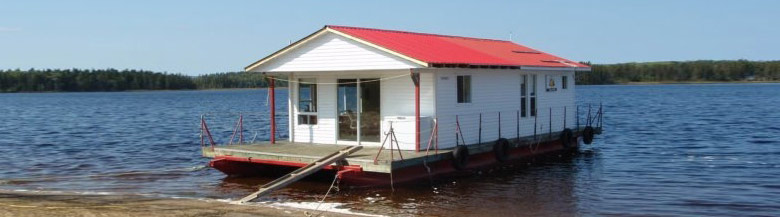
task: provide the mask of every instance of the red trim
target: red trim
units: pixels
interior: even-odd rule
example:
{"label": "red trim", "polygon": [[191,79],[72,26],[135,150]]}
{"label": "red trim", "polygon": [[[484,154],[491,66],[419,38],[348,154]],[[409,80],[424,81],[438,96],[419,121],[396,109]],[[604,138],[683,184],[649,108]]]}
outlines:
{"label": "red trim", "polygon": [[275,143],[276,135],[276,131],[275,110],[275,82],[273,79],[273,77],[269,77],[269,90],[268,88],[269,93],[270,109],[269,107],[270,113],[270,143],[273,144]]}
{"label": "red trim", "polygon": [[[280,166],[297,167],[303,167],[308,165],[308,163],[289,161],[266,160],[264,159],[256,159],[244,157],[226,156],[217,156],[211,161],[213,162],[226,160],[229,161],[244,162],[261,164],[270,165]],[[328,170],[349,170],[353,171],[362,172],[362,168],[358,165],[337,166],[329,165],[322,168]]]}
{"label": "red trim", "polygon": [[343,166],[337,173],[338,178],[341,179],[343,178],[344,174],[348,173],[361,174],[363,171],[362,167],[355,165],[346,165],[348,166]]}

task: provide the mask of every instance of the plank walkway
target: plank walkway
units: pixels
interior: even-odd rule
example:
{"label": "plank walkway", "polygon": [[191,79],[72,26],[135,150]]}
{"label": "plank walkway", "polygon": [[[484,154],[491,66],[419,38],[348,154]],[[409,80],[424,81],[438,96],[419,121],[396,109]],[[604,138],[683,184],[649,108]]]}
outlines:
{"label": "plank walkway", "polygon": [[324,167],[343,159],[362,148],[362,146],[351,146],[338,151],[324,157],[304,167],[298,169],[288,174],[268,183],[267,183],[260,187],[258,191],[247,196],[238,201],[240,203],[245,203],[255,199],[269,194],[274,191],[284,187],[318,171]]}

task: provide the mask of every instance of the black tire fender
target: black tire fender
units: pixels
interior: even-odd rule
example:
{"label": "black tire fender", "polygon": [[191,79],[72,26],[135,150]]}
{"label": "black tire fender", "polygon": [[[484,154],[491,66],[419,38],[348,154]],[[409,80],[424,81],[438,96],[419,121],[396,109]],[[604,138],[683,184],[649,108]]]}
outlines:
{"label": "black tire fender", "polygon": [[493,151],[498,162],[506,162],[509,158],[509,154],[510,144],[508,140],[504,138],[499,138],[495,143],[493,147]]}
{"label": "black tire fender", "polygon": [[567,128],[566,128],[561,132],[560,137],[561,143],[564,148],[570,148],[572,145],[573,132],[571,129]]}
{"label": "black tire fender", "polygon": [[588,126],[584,128],[582,132],[583,142],[586,144],[591,144],[593,141],[595,132],[593,127],[592,126]]}
{"label": "black tire fender", "polygon": [[453,160],[452,158],[453,167],[457,170],[464,170],[468,165],[469,152],[467,147],[462,145],[456,147],[452,154]]}

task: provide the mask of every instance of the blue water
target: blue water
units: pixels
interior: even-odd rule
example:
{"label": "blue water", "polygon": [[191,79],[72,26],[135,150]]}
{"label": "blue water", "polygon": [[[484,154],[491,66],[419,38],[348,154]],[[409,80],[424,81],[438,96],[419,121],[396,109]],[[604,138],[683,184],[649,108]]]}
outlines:
{"label": "blue water", "polygon": [[[329,197],[327,201],[345,203],[344,207],[360,212],[391,215],[540,216],[612,215],[623,216],[671,215],[676,216],[770,216],[780,214],[780,111],[780,84],[729,84],[722,85],[577,86],[578,103],[601,102],[605,105],[604,134],[597,137],[593,145],[584,145],[578,154],[553,161],[539,161],[530,165],[506,167],[477,172],[473,176],[398,189],[342,189]],[[80,192],[103,192],[171,197],[220,198],[237,198],[249,193],[268,179],[256,178],[227,178],[217,171],[202,167],[208,160],[200,157],[199,123],[201,114],[206,114],[207,121],[218,142],[227,142],[239,113],[244,115],[247,140],[268,140],[266,90],[226,90],[99,93],[44,93],[0,94],[0,189],[53,190]],[[328,184],[301,182],[274,194],[272,200],[314,202],[327,190]],[[281,123],[279,134],[286,134],[286,91],[278,91],[277,121]]]}

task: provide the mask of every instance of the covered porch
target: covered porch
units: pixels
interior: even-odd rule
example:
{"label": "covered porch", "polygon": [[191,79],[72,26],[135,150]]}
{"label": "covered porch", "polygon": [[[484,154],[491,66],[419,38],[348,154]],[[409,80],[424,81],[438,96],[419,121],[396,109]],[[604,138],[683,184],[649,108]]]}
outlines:
{"label": "covered porch", "polygon": [[[287,142],[317,144],[356,145],[375,147],[383,146],[388,149],[392,143],[395,149],[420,151],[424,148],[434,130],[435,104],[433,73],[420,73],[421,69],[391,70],[318,71],[314,72],[264,72],[270,84],[276,81],[288,83],[288,117],[289,129]],[[269,86],[269,102],[275,102],[275,86]],[[270,142],[275,144],[280,138],[272,131]],[[276,112],[276,105],[272,103],[269,109],[273,117]],[[276,128],[273,120],[271,128]]]}

